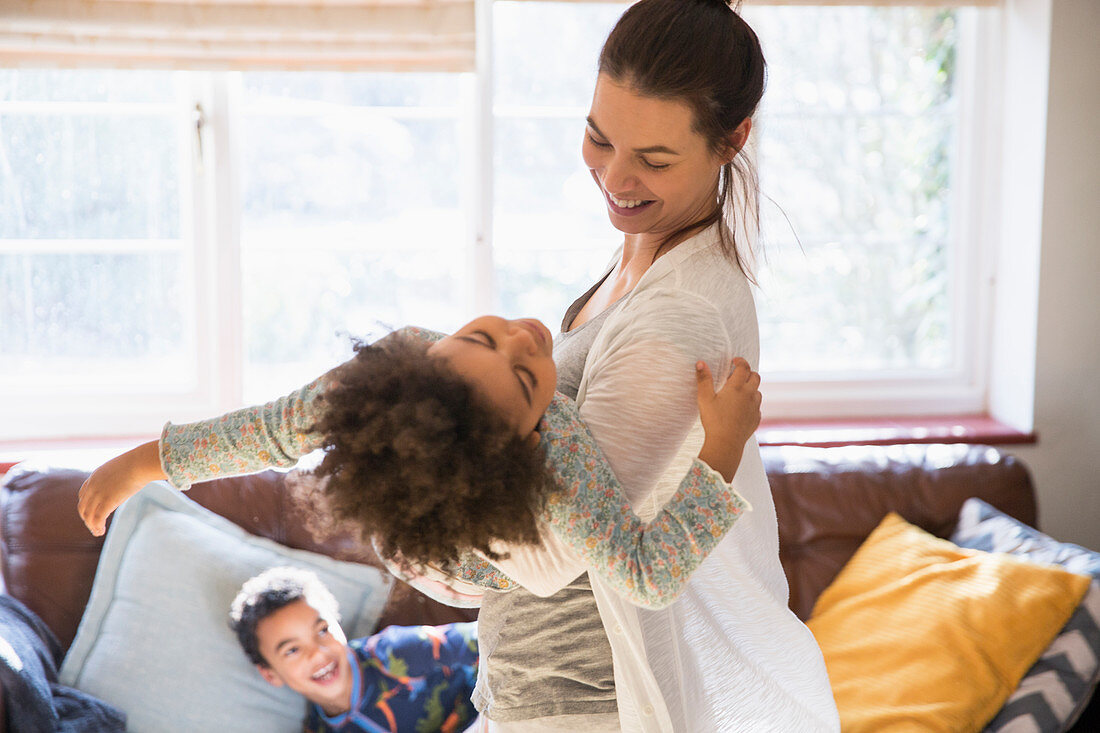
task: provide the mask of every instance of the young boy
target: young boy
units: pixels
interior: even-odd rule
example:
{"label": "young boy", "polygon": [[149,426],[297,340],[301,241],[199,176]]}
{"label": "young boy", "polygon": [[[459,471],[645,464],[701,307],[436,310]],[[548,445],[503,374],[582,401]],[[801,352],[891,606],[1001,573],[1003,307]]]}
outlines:
{"label": "young boy", "polygon": [[421,733],[426,730],[459,733],[477,716],[469,699],[476,683],[478,654],[475,623],[455,624],[437,627],[389,627],[370,637],[348,641],[338,622],[337,600],[311,571],[292,567],[274,567],[246,581],[230,607],[230,624],[247,656],[269,684],[288,687],[304,696],[309,703],[303,730],[307,733],[334,731],[362,731],[394,733]]}

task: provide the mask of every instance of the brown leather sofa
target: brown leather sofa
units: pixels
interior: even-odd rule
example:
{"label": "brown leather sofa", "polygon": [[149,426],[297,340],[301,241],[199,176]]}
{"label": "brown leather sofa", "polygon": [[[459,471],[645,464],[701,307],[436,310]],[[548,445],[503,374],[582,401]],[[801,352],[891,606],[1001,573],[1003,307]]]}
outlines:
{"label": "brown leather sofa", "polygon": [[[1037,527],[1037,510],[1033,488],[1026,468],[1012,456],[986,446],[946,445],[904,445],[833,448],[770,447],[763,450],[779,520],[782,563],[790,582],[790,607],[805,620],[818,596],[887,512],[894,510],[913,523],[945,538],[952,531],[962,502],[975,495],[1020,520]],[[102,540],[88,534],[76,513],[76,493],[87,474],[79,470],[20,465],[11,470],[0,488],[0,565],[7,592],[25,603],[43,619],[67,649],[72,640],[89,595]],[[343,536],[317,543],[305,527],[305,519],[286,497],[286,475],[274,471],[198,484],[188,493],[192,499],[250,531],[287,545],[378,566],[374,553]],[[444,607],[400,583],[395,583],[378,628],[391,624],[437,624],[473,618],[473,612]],[[1100,710],[1094,700],[1074,731],[1100,730]]]}

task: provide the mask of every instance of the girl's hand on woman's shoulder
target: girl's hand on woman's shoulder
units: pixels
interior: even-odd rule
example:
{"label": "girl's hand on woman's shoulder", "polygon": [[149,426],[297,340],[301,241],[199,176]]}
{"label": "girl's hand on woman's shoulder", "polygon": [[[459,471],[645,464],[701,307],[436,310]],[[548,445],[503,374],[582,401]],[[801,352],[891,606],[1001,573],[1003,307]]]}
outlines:
{"label": "girl's hand on woman's shoulder", "polygon": [[732,372],[722,387],[716,392],[713,387],[713,378],[707,363],[700,361],[696,363],[697,401],[705,436],[704,444],[699,456],[700,460],[721,473],[727,481],[731,480],[740,462],[744,446],[759,425],[761,417],[760,375],[752,370],[745,359],[739,357],[734,359]]}

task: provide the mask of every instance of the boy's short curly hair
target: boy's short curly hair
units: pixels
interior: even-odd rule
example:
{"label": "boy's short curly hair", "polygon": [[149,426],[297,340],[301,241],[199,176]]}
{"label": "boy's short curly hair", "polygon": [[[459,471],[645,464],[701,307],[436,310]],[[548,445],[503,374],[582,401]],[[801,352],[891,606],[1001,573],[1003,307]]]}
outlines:
{"label": "boy's short curly hair", "polygon": [[289,566],[281,566],[268,569],[246,581],[230,605],[230,628],[235,633],[242,648],[252,663],[266,667],[271,666],[260,652],[256,631],[260,621],[293,602],[303,599],[324,618],[335,625],[339,619],[338,603],[333,595],[314,573],[306,569]]}
{"label": "boy's short curly hair", "polygon": [[462,551],[476,549],[496,559],[489,542],[534,543],[539,539],[537,519],[553,484],[541,448],[522,437],[442,359],[428,355],[429,343],[420,338],[394,335],[372,345],[356,343],[354,358],[332,372],[323,396],[321,416],[313,428],[324,435],[325,457],[316,472],[326,479],[318,484],[321,503],[341,525],[354,527],[363,538],[371,538],[382,555],[401,563],[420,562],[451,569]]}

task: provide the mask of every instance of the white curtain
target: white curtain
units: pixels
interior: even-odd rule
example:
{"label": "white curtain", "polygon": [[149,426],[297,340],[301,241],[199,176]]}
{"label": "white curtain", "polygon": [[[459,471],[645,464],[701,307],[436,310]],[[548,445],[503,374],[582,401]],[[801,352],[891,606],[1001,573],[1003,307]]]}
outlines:
{"label": "white curtain", "polygon": [[214,69],[255,70],[259,69],[468,71],[474,67],[474,0],[0,0],[0,66]]}

